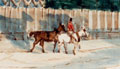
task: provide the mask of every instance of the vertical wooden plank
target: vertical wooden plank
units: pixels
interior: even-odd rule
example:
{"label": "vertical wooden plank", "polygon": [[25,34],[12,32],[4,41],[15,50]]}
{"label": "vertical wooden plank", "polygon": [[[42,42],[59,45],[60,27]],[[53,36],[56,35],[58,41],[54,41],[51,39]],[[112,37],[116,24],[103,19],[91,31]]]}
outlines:
{"label": "vertical wooden plank", "polygon": [[119,20],[118,18],[119,25],[118,23],[119,30],[120,32],[120,12],[118,12]]}
{"label": "vertical wooden plank", "polygon": [[64,10],[62,10],[62,19],[61,20],[64,25]]}
{"label": "vertical wooden plank", "polygon": [[37,17],[37,21],[38,25],[37,23],[38,27],[37,25],[38,28],[37,29],[38,31],[41,30],[41,24],[40,24],[42,21],[42,9],[41,8],[37,8],[37,15],[36,13]]}
{"label": "vertical wooden plank", "polygon": [[103,10],[100,14],[100,17],[101,21],[100,19],[101,23],[101,31],[104,31],[105,25],[105,12]]}
{"label": "vertical wooden plank", "polygon": [[55,10],[53,9],[49,9],[49,27],[52,32],[53,28],[57,28],[57,27],[55,23],[55,17],[54,13],[55,15]]}
{"label": "vertical wooden plank", "polygon": [[21,18],[20,17],[20,13],[19,8],[16,8],[16,13],[13,14],[16,14],[16,18],[15,16],[16,22],[16,32],[21,32],[21,30],[20,25],[21,27],[20,22]]}
{"label": "vertical wooden plank", "polygon": [[[75,28],[74,32],[75,31],[79,30],[77,29],[77,25],[74,21],[73,24],[74,22],[74,30]],[[76,16],[76,12],[77,11],[73,10],[73,15],[74,19]]]}
{"label": "vertical wooden plank", "polygon": [[34,16],[35,14],[35,29],[33,30],[37,31],[38,29],[38,20],[37,19],[39,18],[36,18],[40,15],[37,15],[37,10],[39,9],[35,8],[34,10],[35,10],[34,14],[35,12]]}
{"label": "vertical wooden plank", "polygon": [[[33,29],[30,30],[30,25],[29,24],[31,23],[28,22],[29,16],[27,16],[31,13],[30,12],[29,8],[26,8],[26,14],[25,12],[26,20],[26,32],[33,31]],[[33,24],[33,26],[34,26],[34,25]]]}
{"label": "vertical wooden plank", "polygon": [[75,11],[74,10],[70,10],[70,14],[72,18],[73,17],[74,19],[75,12],[74,14]]}
{"label": "vertical wooden plank", "polygon": [[9,33],[10,32],[10,28],[11,22],[10,21],[11,11],[11,7],[9,7],[7,8],[6,17],[7,17],[6,24],[6,29]]}
{"label": "vertical wooden plank", "polygon": [[70,17],[69,15],[70,11],[68,10],[64,10],[64,20],[65,28],[67,31],[67,27],[68,21]]}
{"label": "vertical wooden plank", "polygon": [[93,24],[93,18],[92,20],[93,16],[93,15],[92,11],[89,11],[89,30],[92,31],[93,27],[92,28]]}
{"label": "vertical wooden plank", "polygon": [[57,23],[60,24],[58,23],[62,22],[62,10],[60,9],[58,10],[57,11],[57,15],[56,13],[57,17]]}
{"label": "vertical wooden plank", "polygon": [[21,24],[22,32],[27,32],[27,8],[22,8],[21,11],[21,21],[22,23]]}
{"label": "vertical wooden plank", "polygon": [[100,24],[101,25],[100,15],[101,11],[98,11],[97,14],[97,21],[98,31],[102,31],[99,29],[101,28]]}
{"label": "vertical wooden plank", "polygon": [[40,22],[40,29],[44,31],[48,31],[48,9],[46,9],[42,8],[42,10],[41,8],[39,12],[41,13],[37,13],[40,15],[39,24]]}
{"label": "vertical wooden plank", "polygon": [[16,24],[15,28],[16,26],[16,31],[14,32],[19,32],[19,19],[20,21],[19,14],[19,9],[17,8],[15,8],[15,13],[13,14],[17,14],[16,15],[14,19],[15,19],[15,26]]}
{"label": "vertical wooden plank", "polygon": [[1,34],[3,32],[5,32],[6,28],[5,29],[6,24],[4,23],[6,23],[5,19],[6,21],[5,15],[5,11],[6,9],[2,7],[0,7],[0,30]]}
{"label": "vertical wooden plank", "polygon": [[37,25],[38,29],[36,30],[47,30],[47,24],[48,20],[47,22],[48,18],[47,20],[48,14],[44,11],[48,11],[47,10],[42,8],[38,8],[37,13],[37,17],[38,25],[37,23],[38,27]]}
{"label": "vertical wooden plank", "polygon": [[116,30],[115,29],[115,21],[114,16],[115,18],[114,12],[112,12],[112,31]]}
{"label": "vertical wooden plank", "polygon": [[57,15],[57,10],[54,11],[54,17],[55,19],[54,24],[56,28],[57,25],[57,17],[56,13]]}
{"label": "vertical wooden plank", "polygon": [[82,17],[82,18],[80,26],[83,26],[85,22],[85,16],[86,10],[82,10],[80,14]]}
{"label": "vertical wooden plank", "polygon": [[112,30],[112,13],[111,12],[107,12],[107,27],[108,25],[107,30],[111,31],[109,30]]}
{"label": "vertical wooden plank", "polygon": [[[27,8],[27,16],[26,14],[27,18],[27,32],[31,31],[35,31],[35,8]],[[32,18],[34,20],[29,20]]]}
{"label": "vertical wooden plank", "polygon": [[11,26],[10,24],[10,30],[8,31],[12,32],[12,19],[13,15],[12,17],[13,13],[13,8],[11,8],[10,18],[10,22]]}
{"label": "vertical wooden plank", "polygon": [[17,28],[16,19],[17,21],[16,15],[17,17],[16,10],[17,9],[13,8],[11,10],[11,31],[12,33],[16,32]]}
{"label": "vertical wooden plank", "polygon": [[76,13],[75,17],[79,17],[80,16],[81,18],[81,10],[76,10],[75,9]]}
{"label": "vertical wooden plank", "polygon": [[118,30],[118,16],[119,16],[118,12],[116,12],[114,13],[115,25],[115,30]]}
{"label": "vertical wooden plank", "polygon": [[65,10],[64,13],[65,13],[64,16],[65,19],[64,20],[65,24],[66,22],[67,24],[70,17],[69,15],[71,15],[69,13],[71,12],[69,10]]}
{"label": "vertical wooden plank", "polygon": [[0,29],[0,33],[2,33],[2,27],[1,29],[2,25],[2,20],[1,19],[3,19],[2,16],[1,12],[2,13],[1,7],[2,8],[1,6],[0,8]]}
{"label": "vertical wooden plank", "polygon": [[48,22],[48,30],[51,31],[52,29],[52,28],[51,25],[52,27],[51,20],[50,18],[53,18],[51,17],[50,16],[51,11],[48,7],[48,14],[47,12]]}
{"label": "vertical wooden plank", "polygon": [[93,18],[92,16],[93,20],[93,26],[92,24],[93,30],[97,30],[97,12],[95,11],[93,11]]}
{"label": "vertical wooden plank", "polygon": [[1,21],[2,18],[1,13],[1,8],[3,7],[0,7],[0,33],[2,33],[2,27],[1,29],[2,25],[2,21],[1,23],[2,19]]}
{"label": "vertical wooden plank", "polygon": [[44,19],[44,11],[45,11],[43,7],[42,10],[42,14],[41,12],[42,16],[42,19]]}
{"label": "vertical wooden plank", "polygon": [[[15,13],[13,13],[17,16],[14,16],[15,22],[12,23],[15,23],[16,32],[15,30],[14,34],[14,38],[12,39],[21,40],[22,39],[23,41],[23,38],[24,40],[23,35],[25,36],[26,35],[19,32],[22,32],[21,24],[22,22],[21,23],[22,17],[21,16],[21,12],[20,8],[15,8]],[[26,33],[26,32],[25,31],[25,33]]]}
{"label": "vertical wooden plank", "polygon": [[18,29],[19,27],[19,32],[23,32],[22,22],[23,24],[22,19],[22,8],[18,8],[18,14],[19,24]]}
{"label": "vertical wooden plank", "polygon": [[[78,15],[80,15],[80,12],[78,12],[78,10],[72,10],[73,25],[74,24],[74,27],[76,32],[79,28],[78,28],[79,26],[78,25],[80,24],[80,19],[78,18],[81,16],[78,17]],[[78,21],[79,20],[79,21]]]}
{"label": "vertical wooden plank", "polygon": [[87,29],[89,26],[89,11],[87,10],[85,11],[84,12],[84,25]]}
{"label": "vertical wooden plank", "polygon": [[49,17],[48,13],[48,9],[44,9],[43,15],[44,13],[43,18],[44,22],[43,20],[44,26],[44,30],[49,31],[48,26],[48,15]]}
{"label": "vertical wooden plank", "polygon": [[82,14],[83,18],[82,22],[82,26],[84,26],[85,20],[85,16],[86,10],[83,10]]}
{"label": "vertical wooden plank", "polygon": [[107,11],[105,11],[105,27],[104,31],[108,31],[107,28],[108,24],[107,26]]}

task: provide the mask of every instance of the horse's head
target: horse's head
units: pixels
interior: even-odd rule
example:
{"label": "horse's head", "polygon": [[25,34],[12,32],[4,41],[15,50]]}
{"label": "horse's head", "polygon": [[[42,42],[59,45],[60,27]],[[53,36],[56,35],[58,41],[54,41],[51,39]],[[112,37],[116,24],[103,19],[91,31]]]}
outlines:
{"label": "horse's head", "polygon": [[57,30],[60,32],[62,31],[66,32],[65,27],[62,23],[59,23],[59,26]]}
{"label": "horse's head", "polygon": [[58,33],[59,31],[55,28],[54,27],[54,31]]}
{"label": "horse's head", "polygon": [[81,30],[77,33],[79,33],[79,36],[84,37],[88,37],[89,35],[89,33],[87,32],[85,27],[81,27]]}

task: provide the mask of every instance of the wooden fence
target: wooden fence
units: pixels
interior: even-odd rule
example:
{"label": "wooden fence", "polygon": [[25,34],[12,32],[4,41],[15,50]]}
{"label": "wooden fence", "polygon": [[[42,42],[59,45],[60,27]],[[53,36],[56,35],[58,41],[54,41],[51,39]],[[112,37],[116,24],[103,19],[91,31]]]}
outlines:
{"label": "wooden fence", "polygon": [[0,32],[2,35],[3,33],[6,38],[19,39],[21,39],[21,35],[23,40],[26,36],[25,35],[31,31],[35,31],[40,30],[50,31],[54,29],[52,28],[55,27],[57,28],[59,23],[62,22],[67,28],[67,23],[70,17],[74,18],[73,19],[74,25],[76,30],[80,29],[80,26],[85,25],[87,29],[91,34],[91,35],[95,35],[93,33],[96,33],[95,37],[99,36],[98,35],[97,33],[104,32],[115,32],[119,33],[120,31],[120,13],[118,12],[101,11],[97,11],[87,10],[86,9],[82,10],[74,9],[76,10],[60,10],[62,9],[56,10],[52,9],[36,8],[20,8],[4,7],[0,7]]}

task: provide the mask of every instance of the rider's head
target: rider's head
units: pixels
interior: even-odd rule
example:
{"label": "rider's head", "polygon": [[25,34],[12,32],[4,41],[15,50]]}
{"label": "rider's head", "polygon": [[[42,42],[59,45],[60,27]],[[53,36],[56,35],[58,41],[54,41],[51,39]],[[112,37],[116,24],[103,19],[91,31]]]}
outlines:
{"label": "rider's head", "polygon": [[72,18],[70,18],[70,21],[72,21]]}

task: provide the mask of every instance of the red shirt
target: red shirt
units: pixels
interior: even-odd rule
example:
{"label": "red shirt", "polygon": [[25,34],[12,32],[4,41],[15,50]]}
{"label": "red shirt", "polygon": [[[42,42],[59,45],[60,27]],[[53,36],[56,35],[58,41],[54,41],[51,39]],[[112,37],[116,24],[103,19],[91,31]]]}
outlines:
{"label": "red shirt", "polygon": [[71,21],[69,21],[68,24],[68,30],[70,31],[74,31],[74,27]]}

